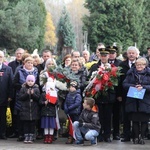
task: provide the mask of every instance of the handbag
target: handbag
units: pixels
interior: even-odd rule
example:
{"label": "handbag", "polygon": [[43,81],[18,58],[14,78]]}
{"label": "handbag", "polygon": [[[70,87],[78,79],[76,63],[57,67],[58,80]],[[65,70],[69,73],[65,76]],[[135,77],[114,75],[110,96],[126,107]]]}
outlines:
{"label": "handbag", "polygon": [[9,102],[7,107],[6,114],[6,123],[8,127],[11,127],[12,125],[12,115],[10,107],[10,103]]}

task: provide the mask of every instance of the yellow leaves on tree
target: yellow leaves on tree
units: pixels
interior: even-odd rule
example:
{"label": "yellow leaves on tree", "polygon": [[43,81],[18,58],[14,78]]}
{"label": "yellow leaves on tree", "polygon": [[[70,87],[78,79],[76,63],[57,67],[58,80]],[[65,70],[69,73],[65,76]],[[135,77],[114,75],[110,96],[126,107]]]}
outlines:
{"label": "yellow leaves on tree", "polygon": [[57,41],[55,30],[55,27],[52,20],[51,14],[48,12],[47,11],[46,22],[46,26],[45,39],[45,43],[46,45],[55,46],[55,45]]}

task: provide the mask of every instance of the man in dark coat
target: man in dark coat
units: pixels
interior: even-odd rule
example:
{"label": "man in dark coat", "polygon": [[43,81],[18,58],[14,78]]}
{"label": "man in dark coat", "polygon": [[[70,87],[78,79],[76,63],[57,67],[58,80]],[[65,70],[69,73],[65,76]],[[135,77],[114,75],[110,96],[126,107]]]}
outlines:
{"label": "man in dark coat", "polygon": [[[13,74],[15,74],[15,71],[18,66],[22,65],[22,57],[25,51],[23,50],[25,49],[19,48],[17,50],[16,48],[15,55],[16,59],[15,60],[10,62],[8,65],[9,66],[12,68]],[[12,126],[9,131],[10,131],[9,134],[9,138],[16,138],[17,137],[17,133],[16,129],[17,131],[15,120],[15,116],[13,115],[14,113],[13,114],[14,110],[15,98],[15,89],[14,91],[13,95],[14,94],[12,102],[10,103],[10,107],[12,114]]]}
{"label": "man in dark coat", "polygon": [[14,74],[17,67],[22,64],[22,57],[24,53],[24,49],[20,48],[19,48],[15,51],[15,55],[16,59],[8,64],[8,67],[9,65],[12,69],[13,73]]}
{"label": "man in dark coat", "polygon": [[6,113],[8,102],[12,100],[13,93],[12,88],[12,82],[13,76],[12,69],[10,67],[3,64],[4,55],[3,51],[0,51],[0,138],[3,139],[7,139],[6,136]]}
{"label": "man in dark coat", "polygon": [[130,127],[131,128],[130,122],[128,118],[128,114],[125,111],[125,107],[126,97],[127,93],[124,90],[122,84],[126,76],[127,71],[132,67],[134,67],[135,60],[136,60],[139,55],[139,51],[136,47],[132,46],[130,46],[129,48],[128,46],[127,53],[127,58],[128,56],[127,60],[121,62],[119,66],[123,69],[121,69],[122,74],[120,78],[119,89],[118,87],[119,91],[118,91],[121,95],[122,96],[118,98],[121,102],[122,100],[123,114],[123,133],[124,137],[121,141],[121,142],[125,142],[130,141],[131,135]]}
{"label": "man in dark coat", "polygon": [[[95,99],[96,104],[98,105],[99,111],[99,116],[101,125],[101,129],[99,137],[99,140],[100,142],[104,140],[106,142],[111,142],[110,136],[111,134],[111,119],[113,103],[115,102],[116,98],[116,90],[109,90],[107,96],[99,96],[96,98]],[[100,53],[100,59],[97,64],[92,65],[91,70],[90,68],[89,78],[92,74],[92,72],[97,71],[100,66],[106,66],[104,65],[108,64],[109,57],[109,53],[108,49],[104,48],[100,48],[102,49],[99,49]]]}
{"label": "man in dark coat", "polygon": [[40,73],[43,69],[44,71],[46,61],[50,58],[52,58],[52,54],[50,50],[43,50],[42,55],[42,57],[44,61],[42,64],[37,65],[38,73]]}
{"label": "man in dark coat", "polygon": [[[113,116],[112,124],[113,126],[113,140],[120,140],[120,135],[119,131],[120,123],[120,115],[121,107],[121,103],[117,98],[119,95],[117,94],[119,94],[117,91],[116,99],[116,100],[113,104],[113,112],[112,110]],[[107,46],[109,47],[105,47],[109,50],[109,58],[108,62],[111,64],[115,65],[117,68],[121,62],[122,61],[116,58],[117,56],[118,48],[115,46]]]}

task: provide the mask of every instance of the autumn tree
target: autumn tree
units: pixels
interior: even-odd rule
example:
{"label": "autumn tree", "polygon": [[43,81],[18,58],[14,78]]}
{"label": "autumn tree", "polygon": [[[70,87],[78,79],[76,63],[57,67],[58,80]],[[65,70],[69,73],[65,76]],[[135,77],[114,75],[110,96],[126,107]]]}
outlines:
{"label": "autumn tree", "polygon": [[59,21],[57,28],[58,46],[57,44],[58,52],[61,52],[63,47],[72,47],[73,49],[77,48],[75,46],[75,36],[72,24],[71,23],[69,15],[65,7],[64,8],[62,12],[62,14]]}
{"label": "autumn tree", "polygon": [[55,32],[55,26],[53,24],[52,18],[50,13],[48,12],[47,11],[46,21],[46,25],[45,40],[45,44],[46,46],[50,46],[50,48],[54,47],[57,41],[56,35]]}
{"label": "autumn tree", "polygon": [[89,10],[90,14],[89,16],[84,16],[83,20],[84,24],[84,30],[87,30],[89,34],[89,40],[93,51],[95,50],[97,43],[102,42],[104,42],[106,46],[107,45],[112,45],[115,41],[125,49],[129,46],[134,44],[136,41],[138,49],[139,47],[140,49],[143,43],[144,26],[145,18],[144,14],[145,10],[144,2],[147,2],[144,0],[123,0],[125,1],[119,0],[109,0],[105,1],[101,0],[96,0],[92,1],[90,0],[86,0],[85,3],[85,7]]}

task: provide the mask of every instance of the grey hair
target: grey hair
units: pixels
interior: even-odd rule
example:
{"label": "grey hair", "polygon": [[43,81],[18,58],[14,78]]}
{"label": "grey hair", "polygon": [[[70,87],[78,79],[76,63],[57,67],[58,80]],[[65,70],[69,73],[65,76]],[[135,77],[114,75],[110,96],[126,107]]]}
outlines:
{"label": "grey hair", "polygon": [[57,66],[56,62],[54,58],[50,58],[46,60],[45,66],[44,70],[47,70],[47,66],[52,60],[53,62],[55,67],[57,67]]}
{"label": "grey hair", "polygon": [[26,51],[22,48],[17,48],[15,52],[22,50],[23,52]]}
{"label": "grey hair", "polygon": [[139,62],[143,62],[143,60],[146,64],[147,67],[149,63],[148,60],[144,57],[139,57],[135,62],[135,63]]}
{"label": "grey hair", "polygon": [[139,49],[134,46],[130,46],[129,48],[128,46],[127,53],[131,50],[133,50],[139,55],[140,53]]}

